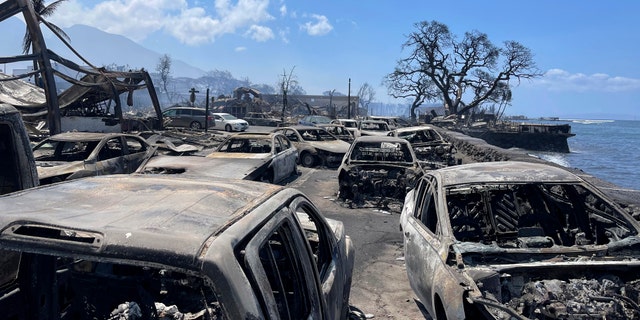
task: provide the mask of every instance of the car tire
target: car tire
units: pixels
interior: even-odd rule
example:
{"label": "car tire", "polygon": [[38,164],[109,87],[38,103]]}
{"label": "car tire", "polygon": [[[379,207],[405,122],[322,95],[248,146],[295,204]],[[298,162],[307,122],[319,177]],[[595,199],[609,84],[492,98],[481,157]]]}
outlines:
{"label": "car tire", "polygon": [[230,132],[232,131],[232,129],[230,125],[228,123],[225,127],[225,131]]}
{"label": "car tire", "polygon": [[195,121],[191,122],[189,126],[192,129],[199,130],[203,127],[202,126],[198,121]]}
{"label": "car tire", "polygon": [[313,167],[316,161],[315,156],[309,152],[304,152],[301,156],[301,164],[305,167]]}

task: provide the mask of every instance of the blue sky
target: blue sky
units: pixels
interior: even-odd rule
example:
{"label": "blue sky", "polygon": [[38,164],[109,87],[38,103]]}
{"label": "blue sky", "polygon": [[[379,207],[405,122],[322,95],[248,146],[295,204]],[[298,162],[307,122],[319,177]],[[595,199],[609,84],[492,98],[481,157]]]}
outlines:
{"label": "blue sky", "polygon": [[280,75],[294,68],[294,74],[309,95],[332,90],[347,94],[349,77],[353,95],[365,81],[376,88],[376,102],[394,102],[381,83],[384,76],[393,71],[396,61],[407,54],[401,47],[416,22],[436,20],[447,25],[453,33],[461,37],[467,31],[476,30],[486,33],[497,46],[508,40],[516,40],[531,49],[538,67],[546,76],[535,80],[523,82],[514,89],[514,98],[506,113],[539,117],[640,119],[640,66],[638,62],[640,41],[640,2],[635,0],[603,1],[546,0],[526,1],[424,1],[379,1],[327,0],[323,1],[245,0],[67,0],[49,20],[62,28],[81,23],[107,32],[126,36],[152,50],[167,54],[204,70],[228,70],[237,78],[247,78],[253,82],[275,85]]}

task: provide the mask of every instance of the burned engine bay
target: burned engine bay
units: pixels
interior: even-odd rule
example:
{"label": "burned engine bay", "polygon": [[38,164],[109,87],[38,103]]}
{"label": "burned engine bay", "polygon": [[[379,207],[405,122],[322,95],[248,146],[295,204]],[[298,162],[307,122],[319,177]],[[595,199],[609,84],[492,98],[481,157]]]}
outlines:
{"label": "burned engine bay", "polygon": [[630,319],[640,317],[640,240],[635,227],[620,209],[579,184],[498,184],[492,185],[454,187],[447,190],[447,205],[453,233],[458,242],[453,245],[449,261],[452,266],[466,273],[473,279],[481,293],[481,297],[471,297],[472,302],[499,319]]}
{"label": "burned engine bay", "polygon": [[498,319],[635,319],[640,317],[639,301],[640,297],[640,264],[635,260],[631,266],[623,262],[617,263],[590,263],[539,265],[535,267],[524,267],[508,268],[486,274],[479,272],[476,276],[483,275],[475,280],[482,293],[482,297],[472,298],[474,304],[485,307],[488,312]]}
{"label": "burned engine bay", "polygon": [[394,200],[399,201],[403,201],[407,189],[412,187],[416,179],[416,173],[406,167],[373,165],[354,166],[348,173],[341,172],[341,178],[339,196],[343,199],[351,199],[355,204],[362,205],[367,199],[376,202]]}
{"label": "burned engine bay", "polygon": [[422,172],[411,150],[411,146],[406,140],[382,137],[379,141],[373,137],[362,141],[356,141],[350,150],[345,156],[346,161],[340,166],[338,179],[339,185],[339,197],[343,200],[350,200],[354,204],[361,206],[367,201],[374,202],[376,206],[394,201],[401,205],[407,191],[414,186],[416,180]]}
{"label": "burned engine bay", "polygon": [[505,248],[549,248],[553,246],[598,245],[607,244],[636,234],[635,228],[619,208],[606,201],[582,185],[574,184],[497,184],[448,188],[446,198],[449,215],[454,236],[457,240],[473,242]]}

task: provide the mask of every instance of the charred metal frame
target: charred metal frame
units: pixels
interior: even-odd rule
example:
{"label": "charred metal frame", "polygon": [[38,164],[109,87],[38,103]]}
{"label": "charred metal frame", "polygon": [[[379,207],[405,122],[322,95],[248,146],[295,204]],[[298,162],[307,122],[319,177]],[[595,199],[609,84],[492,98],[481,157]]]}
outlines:
{"label": "charred metal frame", "polygon": [[[46,105],[36,106],[30,110],[21,110],[25,118],[38,118],[46,115],[50,135],[61,133],[61,114],[60,109],[64,107],[73,108],[83,108],[78,101],[83,100],[85,104],[90,103],[96,104],[112,98],[116,104],[114,108],[115,115],[119,122],[123,122],[121,102],[119,98],[120,94],[127,92],[131,95],[134,90],[147,88],[155,110],[157,121],[152,126],[157,129],[162,129],[162,113],[156,92],[148,72],[144,70],[129,72],[114,72],[96,67],[79,55],[65,39],[59,38],[66,46],[88,65],[91,69],[83,68],[73,62],[63,58],[47,48],[40,27],[41,22],[51,29],[50,24],[39,16],[35,11],[30,0],[10,0],[0,3],[0,22],[21,13],[24,17],[32,42],[33,54],[29,54],[11,57],[0,57],[0,63],[12,63],[22,61],[32,61],[38,66],[37,70],[16,76],[0,79],[0,81],[16,80],[33,76],[38,76],[42,78],[46,101]],[[79,80],[65,75],[53,69],[51,65],[51,59],[70,69],[86,75]],[[75,85],[58,96],[55,82],[54,75]]]}

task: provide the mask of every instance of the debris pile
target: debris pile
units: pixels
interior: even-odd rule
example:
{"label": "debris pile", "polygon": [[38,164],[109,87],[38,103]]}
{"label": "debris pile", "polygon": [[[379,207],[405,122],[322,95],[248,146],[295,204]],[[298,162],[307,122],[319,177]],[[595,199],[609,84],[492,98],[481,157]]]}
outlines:
{"label": "debris pile", "polygon": [[[626,283],[614,275],[608,275],[597,279],[570,279],[566,280],[550,279],[527,282],[521,286],[505,281],[502,286],[502,299],[505,304],[523,316],[532,319],[637,319],[640,315],[640,310],[638,303],[640,284],[639,280],[630,281]],[[504,312],[496,312],[500,319],[510,319],[511,315]]]}

